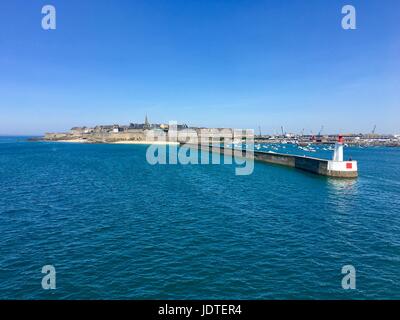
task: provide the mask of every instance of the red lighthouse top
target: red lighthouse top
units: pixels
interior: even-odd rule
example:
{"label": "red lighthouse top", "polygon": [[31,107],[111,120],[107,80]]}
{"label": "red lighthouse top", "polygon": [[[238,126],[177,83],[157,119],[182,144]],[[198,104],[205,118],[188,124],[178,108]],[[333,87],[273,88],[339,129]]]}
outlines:
{"label": "red lighthouse top", "polygon": [[338,140],[339,143],[343,143],[344,141],[343,136],[341,135],[339,135]]}

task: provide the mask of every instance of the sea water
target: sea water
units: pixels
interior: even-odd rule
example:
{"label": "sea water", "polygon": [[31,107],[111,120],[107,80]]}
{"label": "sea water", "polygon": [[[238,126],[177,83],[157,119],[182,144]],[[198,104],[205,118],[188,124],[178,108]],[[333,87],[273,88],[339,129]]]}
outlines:
{"label": "sea water", "polygon": [[[400,149],[379,147],[369,148],[345,148],[345,155],[358,161],[360,178],[353,180],[339,180],[315,175],[295,169],[256,162],[253,175],[236,177],[233,165],[151,165],[146,162],[146,145],[117,145],[29,142],[23,137],[2,137],[0,141],[0,299],[368,299],[400,299]],[[56,290],[43,290],[41,283],[44,276],[41,272],[44,265],[53,265],[56,270]],[[284,152],[290,148],[302,155],[329,158],[333,153],[318,146],[313,153],[282,145],[276,150],[266,145],[265,151]],[[342,268],[351,264],[356,270],[356,290],[342,289]]]}

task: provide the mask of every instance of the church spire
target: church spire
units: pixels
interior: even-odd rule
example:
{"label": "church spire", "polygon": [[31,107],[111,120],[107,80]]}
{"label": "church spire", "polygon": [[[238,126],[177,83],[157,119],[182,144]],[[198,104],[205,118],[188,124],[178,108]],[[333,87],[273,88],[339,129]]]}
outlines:
{"label": "church spire", "polygon": [[144,127],[146,128],[150,128],[150,124],[148,120],[147,114],[146,113]]}

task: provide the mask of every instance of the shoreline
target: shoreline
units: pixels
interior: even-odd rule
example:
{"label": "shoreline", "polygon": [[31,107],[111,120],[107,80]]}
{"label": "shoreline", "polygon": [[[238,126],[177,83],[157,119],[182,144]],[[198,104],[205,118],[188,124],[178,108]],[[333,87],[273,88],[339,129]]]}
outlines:
{"label": "shoreline", "polygon": [[70,140],[42,140],[40,141],[47,142],[52,142],[69,143],[90,143],[86,140],[76,139],[72,139]]}
{"label": "shoreline", "polygon": [[82,139],[71,139],[69,140],[41,140],[44,142],[49,142],[68,143],[72,143],[93,144],[116,144],[137,145],[179,145],[179,143],[177,142],[163,141],[123,141],[125,140],[108,142],[106,141],[93,141]]}
{"label": "shoreline", "polygon": [[179,145],[179,143],[178,142],[166,141],[116,141],[114,142],[109,142],[109,144],[146,144],[164,145]]}

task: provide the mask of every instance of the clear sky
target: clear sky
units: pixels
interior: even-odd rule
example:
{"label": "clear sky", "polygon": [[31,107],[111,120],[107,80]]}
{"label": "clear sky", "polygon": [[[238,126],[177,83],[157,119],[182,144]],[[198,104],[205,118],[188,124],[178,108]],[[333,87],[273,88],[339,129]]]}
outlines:
{"label": "clear sky", "polygon": [[[348,132],[371,132],[375,124],[379,133],[400,133],[400,0],[263,0],[162,0],[45,0],[0,0],[0,134],[40,134],[50,131],[65,131],[73,126],[84,125],[143,122],[146,112],[151,122],[164,122],[175,120],[191,125],[245,128],[261,128],[264,133],[275,133],[283,125],[288,132],[318,132],[322,124],[325,133]],[[46,31],[41,28],[42,5],[53,4],[57,11],[57,30]],[[341,7],[347,4],[355,6],[357,14],[357,30],[342,30],[341,25]]]}

